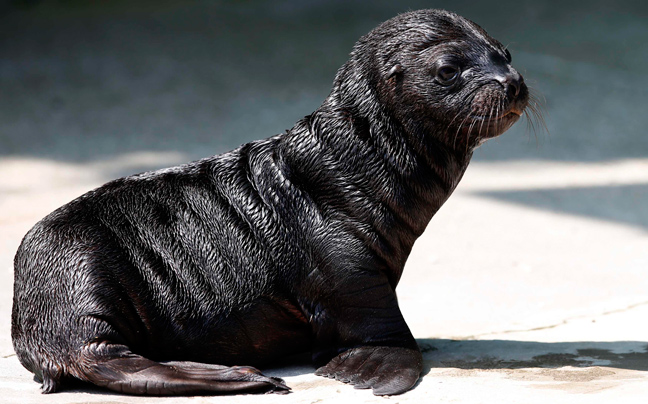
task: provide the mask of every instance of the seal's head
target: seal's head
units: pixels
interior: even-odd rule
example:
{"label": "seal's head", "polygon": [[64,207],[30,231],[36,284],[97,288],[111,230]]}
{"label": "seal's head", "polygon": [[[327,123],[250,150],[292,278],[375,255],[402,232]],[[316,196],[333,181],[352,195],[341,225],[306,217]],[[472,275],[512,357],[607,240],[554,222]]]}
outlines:
{"label": "seal's head", "polygon": [[[500,135],[514,124],[523,113],[529,101],[529,93],[522,77],[511,65],[511,56],[508,50],[476,24],[458,15],[443,10],[421,10],[400,15],[382,24],[361,39],[356,45],[347,66],[340,70],[339,77],[351,73],[366,80],[353,80],[345,94],[359,94],[365,105],[368,98],[376,98],[381,109],[411,134],[433,138],[448,145],[462,147],[475,147],[487,139]],[[359,88],[358,82],[367,82],[366,88]]]}

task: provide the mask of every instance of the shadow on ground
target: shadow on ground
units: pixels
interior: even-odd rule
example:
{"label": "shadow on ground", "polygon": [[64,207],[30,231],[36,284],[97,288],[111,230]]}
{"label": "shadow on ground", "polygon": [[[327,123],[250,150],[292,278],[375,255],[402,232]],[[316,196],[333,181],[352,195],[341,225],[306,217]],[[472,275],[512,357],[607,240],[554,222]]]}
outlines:
{"label": "shadow on ground", "polygon": [[648,199],[648,184],[632,184],[628,185],[616,185],[558,188],[552,188],[525,190],[477,192],[476,195],[529,206],[546,210],[562,212],[630,225],[648,231],[648,209],[645,203]]}

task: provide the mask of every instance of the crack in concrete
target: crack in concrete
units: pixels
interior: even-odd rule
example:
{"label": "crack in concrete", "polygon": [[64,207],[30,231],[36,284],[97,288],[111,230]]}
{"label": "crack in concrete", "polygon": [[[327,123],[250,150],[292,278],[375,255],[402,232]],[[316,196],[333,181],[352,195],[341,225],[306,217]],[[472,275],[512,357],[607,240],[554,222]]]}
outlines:
{"label": "crack in concrete", "polygon": [[475,339],[487,336],[499,334],[507,334],[538,331],[556,328],[560,326],[565,325],[571,322],[592,317],[601,317],[624,312],[643,306],[648,305],[648,300],[643,302],[635,303],[623,308],[608,311],[598,314],[592,314],[576,316],[565,319],[559,323],[525,329],[507,330],[490,332],[472,335],[467,337],[461,339]]}

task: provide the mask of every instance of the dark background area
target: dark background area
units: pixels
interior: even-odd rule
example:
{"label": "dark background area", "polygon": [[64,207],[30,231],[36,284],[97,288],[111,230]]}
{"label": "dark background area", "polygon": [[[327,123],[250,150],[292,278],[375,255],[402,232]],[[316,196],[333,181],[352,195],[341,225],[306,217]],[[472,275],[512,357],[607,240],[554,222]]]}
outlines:
{"label": "dark background area", "polygon": [[446,8],[473,20],[510,48],[515,64],[536,94],[545,99],[544,114],[549,132],[528,130],[523,121],[499,139],[487,143],[475,154],[478,160],[549,160],[595,162],[648,156],[646,99],[648,84],[648,3],[635,1],[592,1],[588,2],[540,1],[359,1],[355,0],[211,1],[47,1],[3,1],[0,6],[0,157],[32,157],[82,163],[142,151],[184,153],[191,159],[222,152],[250,140],[271,136],[293,126],[294,122],[313,111],[328,94],[335,72],[344,63],[355,41],[379,23],[399,13],[420,8]]}

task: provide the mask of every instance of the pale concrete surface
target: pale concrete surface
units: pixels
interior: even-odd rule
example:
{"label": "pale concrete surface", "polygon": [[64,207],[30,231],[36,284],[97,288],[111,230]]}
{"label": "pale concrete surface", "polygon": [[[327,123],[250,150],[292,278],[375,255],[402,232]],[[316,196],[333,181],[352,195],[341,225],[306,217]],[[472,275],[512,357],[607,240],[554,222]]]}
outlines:
{"label": "pale concrete surface", "polygon": [[[398,292],[404,313],[425,354],[426,374],[422,382],[408,394],[388,399],[397,402],[443,402],[490,403],[501,402],[546,403],[644,402],[648,386],[648,326],[645,321],[648,311],[646,268],[648,237],[644,228],[612,223],[495,200],[488,194],[494,190],[543,190],[547,185],[567,189],[599,179],[601,184],[648,182],[648,159],[611,164],[519,163],[474,163],[454,196],[432,222],[412,253]],[[0,329],[0,402],[48,403],[229,402],[383,402],[387,400],[314,375],[307,364],[267,370],[269,374],[284,377],[293,390],[291,395],[172,398],[137,398],[90,390],[66,392],[45,397],[39,394],[38,386],[12,353],[9,338],[9,319],[11,272],[9,263],[23,233],[41,216],[83,191],[99,184],[95,179],[105,163],[71,166],[15,160],[1,166],[2,189],[15,189],[11,198],[3,198],[0,211],[2,246],[0,259],[3,264]],[[17,175],[25,169],[36,169],[39,175]],[[131,156],[139,160],[153,156]],[[125,159],[114,164],[128,164]]]}
{"label": "pale concrete surface", "polygon": [[[0,403],[207,403],[236,402],[309,403],[350,402],[559,403],[644,403],[648,393],[648,148],[645,90],[648,86],[648,41],[647,6],[628,2],[589,2],[581,7],[560,2],[501,2],[494,6],[454,2],[374,2],[370,7],[357,2],[218,3],[183,1],[154,6],[117,2],[113,8],[59,8],[49,5],[3,16],[0,22]],[[269,374],[284,377],[293,390],[293,394],[223,397],[147,398],[122,396],[88,388],[44,396],[14,356],[9,335],[13,255],[23,235],[36,221],[60,205],[116,176],[175,164],[222,151],[246,141],[278,133],[315,108],[327,93],[334,73],[357,38],[380,21],[402,10],[441,6],[471,17],[511,48],[514,59],[535,90],[546,96],[545,116],[551,135],[525,132],[524,122],[479,150],[462,183],[415,246],[398,290],[402,309],[425,354],[425,375],[417,388],[399,397],[378,398],[365,391],[315,376],[306,362],[267,370]]]}

